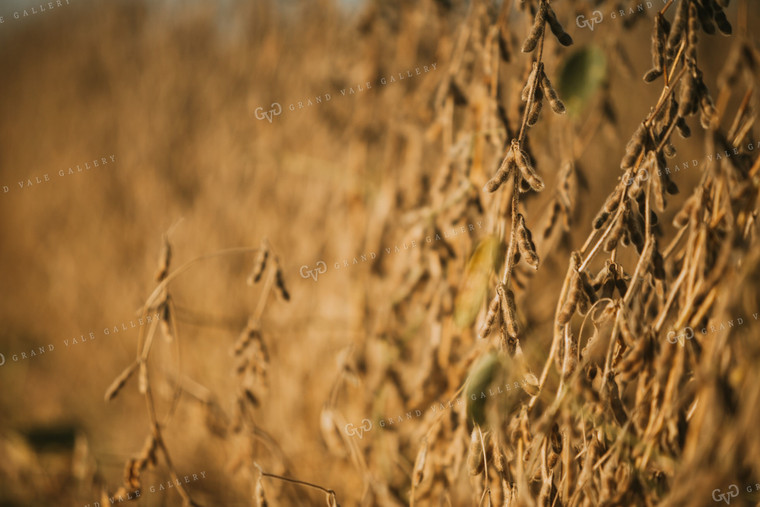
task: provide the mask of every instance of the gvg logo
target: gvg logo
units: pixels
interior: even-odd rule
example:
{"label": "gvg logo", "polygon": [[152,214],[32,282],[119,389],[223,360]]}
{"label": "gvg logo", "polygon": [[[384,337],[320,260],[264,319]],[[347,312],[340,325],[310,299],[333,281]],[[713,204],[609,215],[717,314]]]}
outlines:
{"label": "gvg logo", "polygon": [[327,270],[327,264],[323,261],[317,261],[315,269],[310,269],[308,265],[301,266],[300,270],[300,274],[304,279],[312,277],[314,281],[317,281],[319,275],[324,274]]}
{"label": "gvg logo", "polygon": [[576,23],[579,28],[583,28],[588,27],[592,32],[594,29],[594,25],[600,23],[603,19],[603,15],[601,11],[595,10],[592,17],[588,19],[582,14],[577,16]]}
{"label": "gvg logo", "polygon": [[685,345],[685,340],[691,340],[694,336],[694,332],[693,328],[689,327],[685,327],[682,333],[676,335],[676,331],[670,331],[667,335],[667,341],[672,344],[679,343],[683,346]]}
{"label": "gvg logo", "polygon": [[272,123],[274,117],[282,114],[282,108],[279,103],[275,102],[275,103],[270,104],[270,109],[266,112],[263,107],[257,107],[254,112],[256,118],[260,120],[267,119],[269,123]]}
{"label": "gvg logo", "polygon": [[726,493],[722,493],[720,489],[713,490],[712,495],[712,499],[716,502],[725,501],[726,504],[730,504],[731,499],[738,496],[739,492],[739,488],[736,484],[731,484],[728,489]]}
{"label": "gvg logo", "polygon": [[361,425],[357,429],[352,423],[346,424],[345,429],[346,433],[350,436],[357,436],[362,440],[364,432],[369,432],[372,428],[372,422],[368,419],[363,419]]}

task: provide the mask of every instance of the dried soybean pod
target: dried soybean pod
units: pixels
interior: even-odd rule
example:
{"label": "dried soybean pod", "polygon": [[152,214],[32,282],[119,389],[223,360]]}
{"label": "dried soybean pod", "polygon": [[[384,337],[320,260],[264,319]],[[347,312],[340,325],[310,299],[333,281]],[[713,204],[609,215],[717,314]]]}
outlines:
{"label": "dried soybean pod", "polygon": [[561,309],[557,319],[559,324],[563,325],[569,322],[577,307],[579,301],[582,296],[582,287],[579,272],[574,268],[571,275],[571,280],[565,302]]}
{"label": "dried soybean pod", "polygon": [[525,261],[536,270],[538,267],[539,259],[535,250],[535,245],[532,239],[532,235],[530,231],[526,226],[524,217],[522,214],[518,214],[517,229],[517,236],[518,248]]}
{"label": "dried soybean pod", "polygon": [[606,389],[606,398],[608,399],[611,410],[616,420],[621,426],[625,424],[628,418],[620,398],[619,389],[614,377],[615,376],[614,372],[610,371],[607,376]]}
{"label": "dried soybean pod", "polygon": [[543,104],[543,93],[541,87],[536,87],[535,94],[527,121],[527,125],[532,127],[537,123]]}
{"label": "dried soybean pod", "polygon": [[412,481],[415,486],[419,485],[422,481],[424,477],[424,468],[425,466],[428,448],[428,443],[427,438],[423,438],[423,444],[418,453],[415,460],[415,465],[414,465]]}
{"label": "dried soybean pod", "polygon": [[714,12],[713,18],[719,30],[722,34],[727,36],[732,34],[732,27],[726,16],[724,11],[720,8]]}
{"label": "dried soybean pod", "polygon": [[585,270],[580,272],[580,277],[583,290],[586,297],[591,304],[596,303],[598,299],[595,290],[587,272]]}
{"label": "dried soybean pod", "polygon": [[653,271],[654,276],[656,279],[664,281],[666,276],[664,265],[664,260],[661,253],[660,253],[656,246],[652,249],[652,262],[654,270]]}
{"label": "dried soybean pod", "polygon": [[521,49],[525,53],[532,52],[536,47],[538,42],[543,35],[547,12],[547,5],[545,0],[540,0],[539,7],[534,20],[534,23],[528,36],[524,42]]}
{"label": "dried soybean pod", "polygon": [[573,39],[563,28],[559,22],[554,11],[547,2],[546,22],[547,21],[553,34],[554,34],[560,44],[567,47],[573,44]]}
{"label": "dried soybean pod", "polygon": [[696,203],[695,196],[692,196],[686,201],[680,211],[676,215],[673,220],[673,225],[678,228],[684,227],[690,222],[691,215]]}
{"label": "dried soybean pod", "polygon": [[484,469],[484,459],[482,445],[478,433],[478,428],[476,427],[472,430],[470,444],[468,450],[467,463],[469,475],[479,475]]}
{"label": "dried soybean pod", "polygon": [[631,240],[640,254],[643,249],[644,245],[644,220],[638,212],[635,212],[628,206],[624,214],[628,232]]}
{"label": "dried soybean pod", "polygon": [[688,20],[688,13],[690,2],[689,0],[679,0],[676,10],[672,25],[666,45],[668,57],[673,58],[678,51],[678,46],[682,39],[683,33],[687,26]]}
{"label": "dried soybean pod", "polygon": [[169,243],[167,234],[162,235],[162,248],[159,257],[159,265],[155,277],[156,281],[159,282],[163,281],[169,273],[169,269],[172,257],[172,251],[171,244]]}
{"label": "dried soybean pod", "polygon": [[[685,56],[686,61],[692,65],[696,65],[697,55],[698,36],[699,24],[700,21],[698,17],[702,11],[697,8],[695,3],[691,3],[689,9],[687,42]],[[706,33],[710,33],[706,28],[703,23],[703,27]]]}
{"label": "dried soybean pod", "polygon": [[679,98],[679,105],[678,116],[685,117],[693,113],[696,108],[696,99],[697,95],[696,90],[696,83],[692,75],[688,74],[684,79],[681,86],[681,94]]}
{"label": "dried soybean pod", "polygon": [[510,148],[496,174],[485,184],[485,189],[490,192],[495,192],[509,177],[512,171],[515,167],[515,155],[513,149]]}
{"label": "dried soybean pod", "polygon": [[544,183],[541,179],[535,172],[530,164],[529,157],[519,146],[518,140],[512,140],[512,150],[515,154],[515,162],[523,178],[534,191],[541,191],[544,187]]}
{"label": "dried soybean pod", "polygon": [[269,252],[265,242],[262,241],[261,246],[257,252],[254,261],[253,268],[247,279],[247,284],[252,285],[259,282],[266,266]]}
{"label": "dried soybean pod", "polygon": [[687,138],[691,136],[691,131],[688,125],[683,117],[679,117],[676,123],[676,127],[679,133],[682,138]]}
{"label": "dried soybean pod", "polygon": [[111,384],[107,389],[104,397],[105,401],[109,401],[113,399],[119,392],[124,386],[128,380],[132,375],[138,366],[138,362],[136,360],[122,372]]}
{"label": "dried soybean pod", "polygon": [[662,13],[657,13],[654,19],[654,30],[652,35],[651,48],[652,53],[653,69],[662,70],[664,61],[664,53],[666,41],[666,22]]}
{"label": "dried soybean pod", "polygon": [[542,68],[541,75],[541,86],[548,100],[553,111],[557,114],[564,114],[566,110],[564,103],[560,100],[556,91],[553,87],[544,70]]}
{"label": "dried soybean pod", "polygon": [[519,328],[516,317],[516,307],[514,298],[514,294],[511,290],[505,289],[503,285],[499,284],[497,287],[497,293],[500,299],[500,306],[502,314],[502,318],[507,330],[508,335],[513,338],[517,337],[519,332]]}
{"label": "dried soybean pod", "polygon": [[618,328],[623,341],[627,347],[632,347],[636,341],[633,333],[630,327],[625,311],[621,316],[619,320],[619,326]]}
{"label": "dried soybean pod", "polygon": [[289,301],[290,297],[289,293],[286,288],[284,281],[284,277],[281,268],[278,262],[275,280],[275,285],[280,295],[285,301]]}
{"label": "dried soybean pod", "polygon": [[691,5],[695,8],[699,22],[704,32],[710,35],[715,34],[715,26],[712,19],[712,13],[707,10],[703,5],[692,3]]}
{"label": "dried soybean pod", "polygon": [[523,89],[521,93],[521,100],[527,102],[530,98],[530,93],[533,88],[533,85],[539,73],[538,70],[544,64],[540,63],[533,62],[531,72],[528,77],[526,84]]}
{"label": "dried soybean pod", "polygon": [[489,305],[485,320],[480,330],[479,335],[480,339],[486,338],[490,333],[491,329],[500,309],[500,296],[497,288],[497,293],[492,299]]}
{"label": "dried soybean pod", "polygon": [[621,169],[627,169],[632,168],[642,149],[644,149],[645,145],[647,130],[643,122],[639,124],[639,125],[633,136],[626,145],[626,153],[621,163]]}
{"label": "dried soybean pod", "polygon": [[578,344],[577,338],[569,329],[563,340],[565,342],[561,374],[562,378],[566,380],[570,378],[575,371],[577,366]]}
{"label": "dried soybean pod", "polygon": [[562,439],[558,424],[554,423],[551,431],[550,440],[550,445],[548,449],[547,465],[550,470],[556,465],[558,461],[563,448]]}
{"label": "dried soybean pod", "polygon": [[604,245],[604,252],[611,252],[616,249],[619,241],[620,241],[623,231],[624,221],[622,217],[618,217],[614,224],[606,241]]}
{"label": "dried soybean pod", "polygon": [[658,78],[663,75],[663,71],[660,69],[656,68],[652,68],[644,75],[643,80],[647,83],[653,82],[654,81]]}
{"label": "dried soybean pod", "polygon": [[622,185],[615,186],[615,188],[605,202],[604,209],[607,213],[611,213],[619,207],[622,194],[623,194],[624,189]]}
{"label": "dried soybean pod", "polygon": [[602,209],[594,219],[592,224],[594,229],[597,230],[601,229],[604,225],[609,217],[610,213]]}

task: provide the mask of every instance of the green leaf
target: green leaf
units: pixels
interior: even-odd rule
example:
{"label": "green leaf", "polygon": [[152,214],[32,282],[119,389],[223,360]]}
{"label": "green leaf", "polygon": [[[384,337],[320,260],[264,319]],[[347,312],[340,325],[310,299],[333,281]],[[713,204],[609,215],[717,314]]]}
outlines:
{"label": "green leaf", "polygon": [[564,101],[571,116],[577,118],[588,105],[590,101],[607,78],[607,69],[606,58],[603,51],[596,46],[591,45],[579,49],[572,53],[564,62],[559,71],[559,77],[557,81],[559,97]]}
{"label": "green leaf", "polygon": [[462,285],[457,294],[454,312],[454,322],[460,328],[466,328],[472,326],[483,303],[487,293],[489,279],[492,272],[499,269],[503,263],[506,249],[504,245],[497,236],[489,235],[479,243],[471,257],[466,268]]}

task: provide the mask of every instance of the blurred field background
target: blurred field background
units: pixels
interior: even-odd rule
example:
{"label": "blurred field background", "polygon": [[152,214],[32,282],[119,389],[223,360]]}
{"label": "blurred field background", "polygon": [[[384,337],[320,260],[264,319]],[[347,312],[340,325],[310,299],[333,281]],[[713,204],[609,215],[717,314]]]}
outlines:
{"label": "blurred field background", "polygon": [[[441,86],[453,70],[448,66],[470,4],[464,2],[380,0],[348,5],[330,1],[178,2],[89,2],[73,0],[70,5],[0,24],[0,191],[0,263],[0,352],[5,356],[0,381],[0,506],[87,505],[99,500],[102,485],[112,492],[122,482],[124,462],[140,451],[148,431],[148,417],[134,378],[114,401],[104,403],[103,392],[134,357],[138,329],[104,335],[103,329],[129,323],[155,287],[154,275],[163,233],[171,228],[172,267],[213,251],[240,246],[256,247],[266,237],[279,257],[291,301],[271,298],[261,322],[269,351],[269,389],[254,412],[256,423],[276,445],[225,430],[215,432],[203,405],[185,394],[164,434],[179,476],[204,472],[208,478],[188,484],[192,497],[202,505],[252,505],[257,471],[239,454],[249,455],[267,471],[332,488],[342,505],[405,505],[423,420],[408,421],[391,432],[376,428],[355,442],[367,467],[362,471],[340,435],[326,436],[319,422],[337,376],[356,378],[339,389],[338,405],[345,422],[402,414],[451,397],[454,373],[424,366],[448,342],[450,368],[474,349],[474,332],[437,324],[423,300],[399,305],[430,274],[417,278],[412,266],[426,262],[419,248],[404,251],[401,244],[431,234],[416,213],[441,205],[442,194],[436,192],[446,148],[467,150],[482,130],[478,90],[467,90],[469,101],[455,104],[454,125],[441,125],[436,116]],[[522,347],[530,364],[539,370],[551,340],[551,320],[569,255],[589,233],[591,219],[619,177],[618,162],[628,137],[659,95],[659,87],[646,87],[639,77],[649,68],[650,18],[606,20],[593,32],[576,27],[575,15],[589,10],[584,2],[554,2],[577,47],[596,45],[606,54],[606,82],[595,95],[595,108],[604,99],[616,110],[616,123],[601,125],[577,163],[584,177],[571,233],[542,254],[542,266],[530,281],[524,319],[531,323]],[[254,255],[223,256],[197,265],[173,285],[178,333],[176,343],[157,340],[151,361],[159,413],[166,413],[177,372],[213,393],[228,420],[232,418],[238,386],[232,349],[262,291],[245,283]],[[463,269],[493,218],[469,208],[457,219],[442,218],[437,228],[483,223],[485,228],[449,238],[452,301]],[[547,110],[532,145],[538,167],[550,188],[562,157],[558,132],[591,116],[553,118]],[[264,480],[271,505],[322,505],[325,494],[281,481]],[[513,61],[502,69],[507,114],[516,124],[519,92],[527,67],[517,45]],[[700,46],[702,66],[718,73],[731,42],[717,35]],[[676,162],[705,158],[699,127],[692,138],[681,143]],[[472,505],[469,481],[464,473],[451,486],[451,505]],[[136,505],[181,505],[176,489],[143,496]],[[433,63],[437,69],[384,87],[378,79]],[[545,217],[551,195],[549,191],[526,202],[526,217]],[[89,171],[61,177],[58,171],[113,155],[116,162]],[[271,122],[256,118],[255,109],[278,101],[286,109]],[[170,480],[163,462],[143,476],[144,488]],[[478,190],[493,171],[489,151],[485,163],[471,170]],[[302,277],[300,269],[324,259],[329,270],[316,280]],[[690,189],[701,175],[696,167],[673,177],[682,188]],[[286,106],[327,93],[332,100],[293,112]],[[379,260],[335,269],[335,264],[371,251]],[[54,344],[55,351],[16,362],[11,356]],[[729,484],[720,476],[693,505],[712,504],[708,491]],[[373,88],[342,97],[339,91],[369,81]],[[524,15],[515,10],[509,20],[522,38]],[[92,332],[98,338],[67,347],[63,342]],[[752,1],[747,25],[757,27],[759,7]],[[566,54],[551,52],[546,57],[554,70]],[[401,253],[380,253],[399,245]],[[716,75],[705,76],[712,90]],[[467,133],[442,142],[452,132]],[[675,208],[662,217],[669,224]]]}

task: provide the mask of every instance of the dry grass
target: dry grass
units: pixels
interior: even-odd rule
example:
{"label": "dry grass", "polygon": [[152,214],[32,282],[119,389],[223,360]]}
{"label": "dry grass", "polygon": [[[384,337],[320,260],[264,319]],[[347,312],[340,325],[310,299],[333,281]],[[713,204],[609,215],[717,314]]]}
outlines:
{"label": "dry grass", "polygon": [[[371,1],[350,15],[326,0],[282,5],[263,0],[225,5],[77,4],[0,26],[3,106],[0,202],[4,289],[0,414],[0,505],[109,505],[120,497],[139,505],[712,505],[735,484],[737,505],[757,503],[759,394],[757,329],[759,268],[757,218],[760,189],[757,117],[760,56],[753,27],[760,18],[758,6],[749,1],[675,0],[671,2],[599,1],[593,7],[559,0],[505,0],[501,2]],[[57,171],[112,155],[113,163],[62,177]],[[257,107],[283,106],[279,116],[257,120]],[[597,16],[593,31],[577,21]]]}

